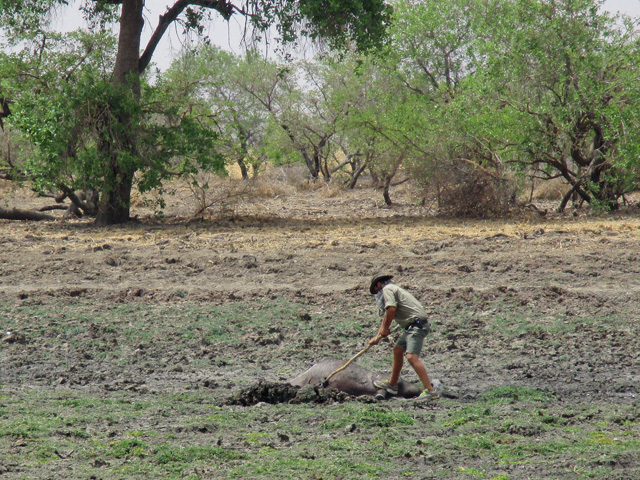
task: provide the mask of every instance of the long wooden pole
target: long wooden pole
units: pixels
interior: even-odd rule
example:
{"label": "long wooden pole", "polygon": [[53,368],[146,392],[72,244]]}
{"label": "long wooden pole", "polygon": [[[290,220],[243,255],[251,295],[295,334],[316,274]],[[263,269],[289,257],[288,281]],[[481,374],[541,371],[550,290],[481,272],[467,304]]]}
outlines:
{"label": "long wooden pole", "polygon": [[[350,364],[358,358],[369,350],[374,344],[369,343],[366,347],[359,352],[346,362],[344,365],[327,376],[323,382],[323,386],[327,384],[330,378],[347,368]],[[395,332],[399,327],[399,325],[390,331],[390,334]],[[376,338],[380,339],[383,337],[378,336]]]}

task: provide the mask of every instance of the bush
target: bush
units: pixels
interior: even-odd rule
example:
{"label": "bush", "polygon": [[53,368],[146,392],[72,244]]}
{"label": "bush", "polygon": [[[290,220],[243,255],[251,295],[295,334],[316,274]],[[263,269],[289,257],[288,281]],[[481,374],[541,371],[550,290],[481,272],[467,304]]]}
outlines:
{"label": "bush", "polygon": [[432,191],[437,203],[439,213],[446,216],[458,217],[485,218],[503,216],[516,206],[517,183],[497,174],[483,170],[474,165],[458,162],[449,164],[449,168],[439,168],[437,173],[430,179],[428,188]]}

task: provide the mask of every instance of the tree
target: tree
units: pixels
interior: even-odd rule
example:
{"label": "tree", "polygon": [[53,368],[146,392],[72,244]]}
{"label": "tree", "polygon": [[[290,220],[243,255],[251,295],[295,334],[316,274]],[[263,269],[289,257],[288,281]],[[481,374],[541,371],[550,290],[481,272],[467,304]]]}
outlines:
{"label": "tree", "polygon": [[[104,187],[104,180],[109,177],[110,152],[122,149],[115,119],[121,114],[127,114],[139,132],[136,148],[137,156],[128,158],[136,173],[136,186],[141,192],[160,187],[165,178],[196,168],[223,168],[215,149],[215,136],[197,122],[197,118],[160,89],[142,82],[139,100],[134,102],[110,81],[115,55],[115,39],[105,32],[91,33],[79,31],[64,35],[41,32],[8,60],[2,62],[2,84],[13,100],[11,122],[34,147],[22,165],[14,165],[21,176],[32,180],[31,185],[40,193],[63,192],[56,199],[70,198],[76,212],[97,215],[98,194]],[[179,163],[175,152],[180,152]],[[37,46],[34,56],[33,45]]]}
{"label": "tree", "polygon": [[51,190],[65,192],[79,208],[90,214],[96,214],[96,202],[84,202],[75,192],[80,190],[93,191],[91,175],[86,173],[94,167],[84,164],[82,153],[93,145],[91,128],[87,121],[89,98],[95,95],[98,89],[91,87],[108,83],[107,69],[113,64],[115,49],[115,40],[106,33],[92,34],[84,32],[74,32],[69,34],[41,33],[34,35],[34,40],[12,55],[3,54],[0,58],[0,77],[2,81],[2,89],[12,100],[12,114],[9,118],[9,125],[22,134],[22,138],[29,141],[33,147],[23,159],[17,158],[7,163],[13,178],[34,179],[32,187],[43,193]]}
{"label": "tree", "polygon": [[279,151],[281,157],[286,152],[291,152],[306,164],[311,178],[317,179],[322,175],[327,181],[331,175],[328,166],[328,159],[331,154],[331,140],[336,131],[338,120],[348,106],[343,104],[332,110],[329,100],[330,92],[325,82],[328,72],[327,68],[320,63],[302,61],[286,65],[268,61],[254,54],[244,63],[243,88],[254,100],[269,118],[271,123],[270,138],[265,140],[268,149],[272,152]]}
{"label": "tree", "polygon": [[[549,179],[561,177],[571,186],[560,205],[561,210],[573,195],[593,204],[615,209],[622,193],[638,187],[638,88],[639,37],[632,21],[611,17],[600,11],[600,2],[593,0],[546,0],[442,1],[418,2],[399,0],[395,5],[396,18],[390,33],[389,54],[381,65],[386,72],[386,92],[394,91],[395,100],[382,94],[367,122],[388,139],[413,145],[403,163],[419,181],[427,182],[438,172],[446,172],[454,182],[461,182],[465,174],[473,184],[477,179],[467,169],[472,166],[476,173],[499,186],[509,169]],[[451,170],[470,173],[450,175]],[[404,88],[397,90],[398,81]]]}
{"label": "tree", "polygon": [[589,203],[611,209],[618,208],[618,200],[627,190],[637,188],[638,150],[628,147],[637,143],[638,116],[637,108],[640,91],[637,80],[640,51],[640,38],[632,22],[613,18],[599,11],[600,3],[594,0],[520,1],[499,3],[487,23],[486,53],[489,58],[484,78],[499,108],[510,110],[509,124],[502,124],[503,139],[518,156],[517,164],[547,179],[561,177],[571,186],[558,207],[561,211],[574,194]]}
{"label": "tree", "polygon": [[279,123],[286,132],[292,146],[300,152],[306,164],[312,178],[316,179],[321,176],[328,182],[337,167],[331,163],[337,161],[337,154],[341,149],[348,157],[348,152],[344,151],[346,142],[344,133],[349,116],[358,106],[357,81],[353,80],[355,66],[349,55],[341,55],[339,59],[328,55],[312,62],[306,61],[299,62],[296,66],[301,79],[297,88],[289,91],[288,99],[282,103],[283,108],[279,114]]}
{"label": "tree", "polygon": [[[470,212],[466,205],[480,205],[489,213],[490,208],[481,202],[484,190],[478,188],[480,177],[494,179],[499,182],[506,168],[499,159],[495,149],[502,145],[487,126],[486,104],[491,104],[492,98],[483,92],[479,95],[474,83],[478,71],[482,71],[485,60],[479,49],[483,31],[483,20],[487,5],[495,2],[464,0],[417,2],[399,0],[395,5],[396,19],[391,30],[390,54],[385,69],[396,84],[402,87],[402,103],[395,107],[397,111],[392,124],[407,146],[405,169],[428,191],[435,191],[439,207],[452,212],[475,215],[481,212]],[[469,198],[472,192],[476,198]],[[491,116],[496,114],[492,108]]]}
{"label": "tree", "polygon": [[239,166],[243,180],[249,178],[249,166],[256,175],[264,156],[264,137],[267,129],[268,115],[254,96],[249,93],[250,85],[256,68],[263,73],[262,64],[268,62],[260,57],[256,51],[250,51],[241,57],[205,43],[200,48],[186,53],[173,63],[171,67],[162,77],[162,87],[183,98],[183,103],[193,111],[200,111],[199,115],[219,136],[219,145],[222,155],[229,161],[235,162]]}
{"label": "tree", "polygon": [[415,2],[411,0],[398,0],[395,4],[396,19],[391,30],[392,55],[394,68],[405,87],[424,97],[443,96],[453,97],[458,90],[461,80],[474,72],[478,62],[474,42],[476,35],[476,18],[479,2],[472,0],[434,0],[427,2]]}
{"label": "tree", "polygon": [[[292,41],[298,31],[316,38],[327,37],[337,46],[350,39],[363,49],[371,48],[382,41],[391,10],[382,0],[352,0],[341,2],[309,0],[294,2],[283,2],[276,0],[260,0],[235,3],[216,0],[175,0],[167,9],[145,48],[141,51],[141,36],[144,19],[143,14],[144,0],[87,0],[83,7],[90,17],[107,21],[113,18],[115,4],[119,9],[116,21],[119,31],[117,52],[110,80],[111,90],[104,98],[104,111],[110,113],[98,127],[101,137],[96,146],[96,151],[101,152],[100,161],[103,178],[96,222],[103,225],[125,222],[129,219],[131,193],[136,173],[144,162],[138,145],[144,133],[141,113],[142,76],[152,60],[156,47],[170,25],[181,19],[186,27],[197,30],[210,13],[215,12],[227,20],[234,15],[245,15],[252,24],[263,31],[276,24],[284,41]],[[9,39],[16,32],[33,32],[46,22],[49,9],[67,2],[63,0],[1,0],[0,24],[7,29]]]}
{"label": "tree", "polygon": [[475,35],[474,18],[472,12],[479,2],[464,0],[436,0],[425,2],[397,0],[394,4],[394,18],[389,30],[389,41],[381,58],[356,58],[357,68],[353,69],[351,88],[359,92],[358,107],[351,109],[348,122],[350,145],[359,145],[354,151],[359,152],[366,161],[366,165],[379,180],[386,204],[392,203],[389,190],[398,172],[405,172],[424,185],[429,183],[437,171],[458,158],[460,137],[452,123],[449,111],[460,90],[462,81],[475,70],[477,62],[473,48]]}

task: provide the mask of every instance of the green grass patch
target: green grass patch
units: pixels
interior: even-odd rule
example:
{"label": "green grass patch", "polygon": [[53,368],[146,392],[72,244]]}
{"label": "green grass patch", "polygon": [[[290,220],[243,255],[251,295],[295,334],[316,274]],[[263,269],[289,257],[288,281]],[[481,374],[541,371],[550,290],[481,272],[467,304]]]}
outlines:
{"label": "green grass patch", "polygon": [[545,402],[552,399],[552,395],[541,391],[519,386],[503,386],[489,391],[482,394],[481,398],[489,403],[498,404],[509,402]]}
{"label": "green grass patch", "polygon": [[332,421],[327,421],[322,424],[322,429],[328,431],[340,430],[344,428],[348,425],[357,425],[363,428],[369,428],[382,427],[386,428],[406,426],[410,426],[414,424],[413,418],[407,412],[389,410],[385,407],[369,406],[365,408],[358,404],[353,405],[346,404],[343,411],[345,413],[337,419]]}

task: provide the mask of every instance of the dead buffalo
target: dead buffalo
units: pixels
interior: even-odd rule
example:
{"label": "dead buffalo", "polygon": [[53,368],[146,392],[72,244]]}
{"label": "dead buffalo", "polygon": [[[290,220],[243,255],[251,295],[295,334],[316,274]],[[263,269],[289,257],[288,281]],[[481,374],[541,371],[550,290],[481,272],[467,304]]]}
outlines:
{"label": "dead buffalo", "polygon": [[[332,387],[348,394],[356,396],[365,395],[380,395],[384,396],[384,391],[376,388],[373,384],[374,380],[383,378],[383,376],[370,371],[353,363],[352,363],[344,370],[332,376],[329,380],[327,385],[322,384],[328,376],[346,363],[346,360],[334,359],[326,359],[314,365],[305,372],[288,382],[294,386],[316,385]],[[405,398],[412,398],[417,396],[421,393],[422,389],[420,385],[410,383],[401,379],[399,383],[399,391],[398,395]]]}

